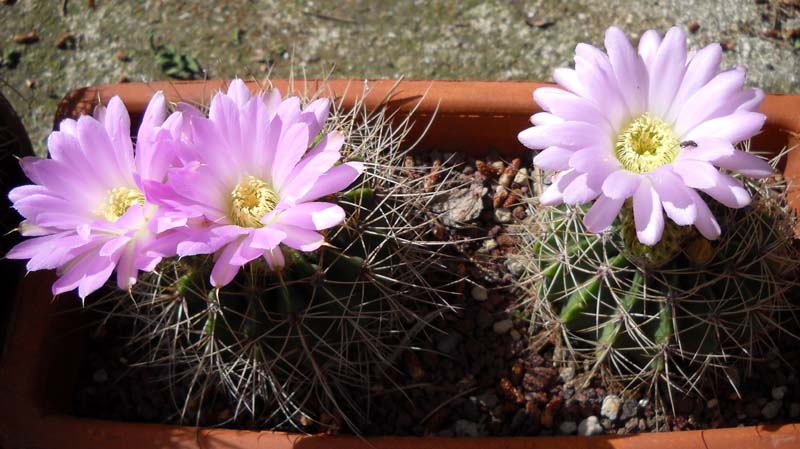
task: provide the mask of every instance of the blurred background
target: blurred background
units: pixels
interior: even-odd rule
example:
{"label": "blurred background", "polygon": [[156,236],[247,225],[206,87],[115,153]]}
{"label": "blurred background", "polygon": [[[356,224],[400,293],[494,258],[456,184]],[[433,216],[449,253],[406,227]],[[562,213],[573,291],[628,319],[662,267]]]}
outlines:
{"label": "blurred background", "polygon": [[90,84],[196,78],[242,78],[287,77],[292,69],[298,77],[367,78],[529,80],[550,80],[553,68],[570,65],[576,42],[588,42],[601,47],[605,28],[613,24],[622,27],[634,39],[651,27],[663,31],[674,24],[685,28],[694,49],[715,41],[724,44],[725,68],[740,64],[748,69],[750,83],[771,92],[800,93],[800,0],[689,0],[673,1],[577,0],[403,1],[329,0],[301,1],[51,0],[0,0],[0,89],[21,116],[37,154],[45,155],[45,143],[58,102],[69,90]]}

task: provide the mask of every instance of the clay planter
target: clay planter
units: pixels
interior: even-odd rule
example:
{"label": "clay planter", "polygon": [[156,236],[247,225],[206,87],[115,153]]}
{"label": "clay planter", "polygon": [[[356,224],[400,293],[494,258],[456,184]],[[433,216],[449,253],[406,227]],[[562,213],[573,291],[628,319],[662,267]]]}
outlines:
{"label": "clay planter", "polygon": [[[800,447],[800,426],[793,424],[625,436],[575,437],[534,437],[457,439],[398,437],[372,438],[366,441],[350,436],[308,436],[275,432],[262,432],[210,429],[152,424],[133,424],[71,417],[71,399],[86,340],[81,330],[87,321],[76,308],[77,298],[61,297],[52,301],[50,285],[54,278],[51,273],[33,273],[25,277],[18,292],[13,329],[0,363],[0,449],[35,448],[39,449],[72,448],[95,449],[148,448],[302,448],[467,449],[490,448],[721,448]],[[399,85],[390,100],[391,106],[407,113],[424,97],[415,113],[422,124],[438,108],[436,120],[420,146],[445,151],[464,151],[479,155],[494,149],[508,156],[527,152],[516,140],[517,133],[528,125],[528,118],[537,110],[530,93],[543,84],[528,82],[405,81]],[[60,106],[57,119],[89,112],[98,99],[105,103],[114,95],[120,96],[137,120],[154,90],[163,90],[170,100],[207,102],[213,92],[224,86],[224,82],[179,82],[165,83],[108,85],[77,90],[69,94]],[[754,148],[776,150],[800,144],[800,95],[768,95],[761,109],[768,117],[765,131],[755,139]],[[790,185],[790,199],[795,210],[800,206],[800,152],[793,152],[783,168]],[[363,95],[364,81],[329,81],[326,87],[347,106],[359,95]],[[381,102],[395,83],[391,81],[371,81],[366,99],[367,107],[373,107]],[[296,90],[316,91],[320,83],[296,84]],[[288,82],[276,80],[275,85],[285,92]]]}

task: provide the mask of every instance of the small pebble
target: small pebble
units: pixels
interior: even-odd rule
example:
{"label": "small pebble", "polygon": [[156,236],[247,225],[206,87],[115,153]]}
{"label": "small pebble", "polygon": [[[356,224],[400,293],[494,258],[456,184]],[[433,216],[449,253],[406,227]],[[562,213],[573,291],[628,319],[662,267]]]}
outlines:
{"label": "small pebble", "polygon": [[600,424],[598,418],[595,416],[591,416],[583,420],[582,420],[578,426],[578,435],[585,436],[589,436],[602,434],[604,432],[603,428]]}
{"label": "small pebble", "polygon": [[496,394],[492,393],[487,393],[477,397],[477,399],[481,405],[487,408],[494,408],[498,404],[499,400]]}
{"label": "small pebble", "polygon": [[779,401],[783,399],[788,389],[786,386],[777,386],[779,387],[774,387],[771,391],[771,395],[773,399]]}
{"label": "small pebble", "polygon": [[498,242],[494,239],[488,239],[483,242],[483,247],[485,250],[490,251],[498,247]]}
{"label": "small pebble", "polygon": [[495,322],[493,325],[493,331],[498,334],[504,334],[509,332],[513,328],[513,323],[511,319],[507,319]]}
{"label": "small pebble", "polygon": [[789,414],[790,418],[796,418],[800,417],[800,403],[794,402],[793,401],[790,405],[789,410]]}
{"label": "small pebble", "polygon": [[510,331],[510,335],[513,341],[518,341],[521,339],[521,335],[520,332],[515,329],[513,329]]}
{"label": "small pebble", "polygon": [[512,213],[509,209],[500,207],[502,208],[495,209],[494,214],[495,221],[499,223],[507,223],[511,222],[512,218]]}
{"label": "small pebble", "polygon": [[622,412],[618,418],[622,421],[627,421],[632,418],[636,417],[638,413],[637,401],[633,399],[628,399],[623,402],[622,408]]}
{"label": "small pebble", "polygon": [[471,290],[471,294],[474,299],[478,301],[484,301],[488,299],[488,292],[486,288],[480,285],[474,285]]}
{"label": "small pebble", "polygon": [[567,383],[574,379],[575,375],[575,368],[573,367],[568,366],[566,367],[562,367],[559,371],[559,376],[562,381],[562,382]]}
{"label": "small pebble", "polygon": [[92,377],[95,382],[98,383],[103,383],[107,382],[109,378],[107,372],[103,369],[101,369],[94,372]]}
{"label": "small pebble", "polygon": [[525,184],[528,179],[528,170],[525,168],[520,168],[520,169],[516,174],[513,180],[514,184]]}
{"label": "small pebble", "polygon": [[578,428],[577,424],[573,421],[563,421],[559,426],[559,432],[564,435],[570,435],[576,432]]}
{"label": "small pebble", "polygon": [[478,427],[477,423],[465,420],[457,420],[454,426],[454,430],[455,436],[460,437],[477,437],[479,433],[478,432]]}
{"label": "small pebble", "polygon": [[649,399],[645,398],[638,400],[638,406],[643,409],[647,407],[649,404]]}
{"label": "small pebble", "polygon": [[13,38],[14,42],[25,45],[35,43],[39,41],[38,34],[34,31],[28,33],[24,33],[16,34]]}
{"label": "small pebble", "polygon": [[131,58],[129,54],[128,51],[124,50],[118,50],[114,55],[116,59],[122,62],[128,62],[132,59]]}
{"label": "small pebble", "polygon": [[454,332],[447,335],[443,338],[437,342],[437,350],[445,354],[449,354],[453,352],[461,341],[462,337],[459,333]]}
{"label": "small pebble", "polygon": [[761,414],[767,419],[772,419],[778,416],[780,412],[782,405],[781,401],[776,400],[767,403],[761,410]]}
{"label": "small pebble", "polygon": [[494,319],[490,313],[482,308],[481,307],[477,314],[476,319],[477,324],[479,329],[483,329],[486,328],[494,323]]}
{"label": "small pebble", "polygon": [[514,258],[508,258],[504,264],[511,274],[517,277],[521,276],[525,272],[525,268],[523,264]]}
{"label": "small pebble", "polygon": [[607,395],[603,400],[601,408],[601,415],[611,420],[612,421],[616,420],[619,415],[619,412],[623,402],[618,396],[614,395]]}

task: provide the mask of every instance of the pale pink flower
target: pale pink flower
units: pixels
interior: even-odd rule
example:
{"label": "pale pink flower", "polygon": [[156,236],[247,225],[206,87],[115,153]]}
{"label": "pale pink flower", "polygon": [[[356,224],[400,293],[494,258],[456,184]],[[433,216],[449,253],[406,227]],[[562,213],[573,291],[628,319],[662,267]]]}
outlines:
{"label": "pale pink flower", "polygon": [[705,238],[716,239],[721,229],[698,190],[732,209],[743,207],[750,203],[750,196],[740,181],[730,176],[727,170],[751,177],[765,177],[771,174],[771,165],[753,155],[734,148],[734,144],[758,134],[766,118],[756,111],[765,96],[759,88],[743,88],[746,70],[739,68],[719,72],[722,50],[719,44],[712,44],[693,54],[687,53],[685,33],[679,28],[671,28],[663,38],[654,30],[643,33],[636,51],[620,29],[611,26],[605,34],[606,54],[591,45],[579,44],[576,49],[575,69],[558,68],[553,77],[562,88],[540,88],[535,91],[534,98],[544,111],[530,118],[534,126],[519,133],[519,140],[530,149],[544,149],[533,160],[537,166],[557,173],[540,199],[544,205],[595,203],[584,217],[584,224],[592,232],[601,232],[611,225],[627,199],[632,197],[636,235],[643,244],[653,245],[660,240],[664,227],[663,212],[678,225],[694,225]]}
{"label": "pale pink flower", "polygon": [[130,117],[119,97],[112,98],[107,107],[97,107],[94,116],[82,116],[77,120],[65,119],[49,137],[48,144],[51,159],[28,157],[20,161],[24,172],[35,184],[15,188],[9,194],[15,209],[25,218],[18,229],[23,236],[32,237],[11,249],[6,257],[13,259],[29,259],[27,270],[56,269],[60,277],[52,286],[53,293],[58,294],[77,288],[80,297],[84,298],[105,284],[116,267],[118,288],[128,289],[136,282],[138,270],[151,271],[165,254],[150,249],[161,237],[157,234],[182,223],[160,218],[158,207],[146,200],[145,182],[162,182],[174,156],[170,147],[159,135],[170,133],[165,127],[166,104],[161,92],[154,94],[147,108],[138,135],[135,155],[130,135]]}
{"label": "pale pink flower", "polygon": [[314,251],[324,243],[324,237],[319,231],[341,224],[346,215],[340,206],[317,199],[336,193],[349,186],[363,171],[363,163],[349,162],[334,166],[341,158],[340,150],[345,136],[335,131],[320,135],[329,112],[329,102],[325,99],[317,100],[302,108],[298,97],[282,98],[277,90],[253,96],[241,80],[233,80],[226,93],[218,92],[211,101],[208,119],[197,111],[184,108],[184,120],[187,124],[179,154],[184,166],[170,170],[166,189],[156,196],[160,203],[193,220],[202,219],[201,225],[189,226],[183,239],[177,246],[179,256],[215,253],[215,262],[211,275],[212,285],[219,287],[228,284],[243,265],[262,256],[273,270],[285,265],[280,244],[302,251]]}

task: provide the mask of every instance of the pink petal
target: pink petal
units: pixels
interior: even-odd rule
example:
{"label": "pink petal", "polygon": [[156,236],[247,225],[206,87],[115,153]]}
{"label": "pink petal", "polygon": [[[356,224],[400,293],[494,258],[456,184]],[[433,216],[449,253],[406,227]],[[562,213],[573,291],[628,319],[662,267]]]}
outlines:
{"label": "pink petal", "polygon": [[285,265],[285,260],[282,252],[280,248],[276,248],[272,250],[268,250],[264,252],[263,256],[268,265],[271,270],[276,271],[282,269]]}
{"label": "pink petal", "polygon": [[733,113],[740,104],[735,98],[745,80],[745,73],[743,69],[737,68],[720,73],[688,99],[678,115],[674,130],[677,135],[683,135],[704,121]]}
{"label": "pink petal", "polygon": [[624,169],[620,169],[610,174],[602,184],[602,193],[610,199],[626,199],[634,195],[641,182],[642,176]]}
{"label": "pink petal", "polygon": [[530,119],[531,124],[538,126],[559,123],[563,123],[565,120],[555,115],[548,112],[540,112],[532,115]]}
{"label": "pink petal", "polygon": [[672,27],[667,32],[649,69],[649,91],[648,110],[662,117],[666,115],[682,81],[686,59],[686,38],[682,28]]}
{"label": "pink petal", "polygon": [[347,188],[360,176],[363,171],[364,167],[363,163],[357,162],[349,162],[333,167],[319,177],[314,185],[303,197],[298,199],[299,202],[313,200],[342,191]]}
{"label": "pink petal", "polygon": [[161,126],[166,118],[166,101],[162,92],[158,91],[152,96],[144,113],[142,119],[137,135],[137,156],[141,149],[142,145],[151,143],[155,136],[157,128]]}
{"label": "pink petal", "polygon": [[633,197],[634,219],[637,236],[640,242],[646,245],[653,245],[661,239],[664,227],[664,221],[661,204],[660,197],[653,187],[649,179],[643,178]]}
{"label": "pink petal", "polygon": [[240,79],[236,78],[230,82],[227,91],[227,95],[239,108],[244,107],[246,103],[250,100],[251,94],[245,83]]}
{"label": "pink petal", "polygon": [[604,114],[591,102],[565,90],[556,88],[545,87],[534,90],[534,99],[542,108],[567,121],[578,121],[596,124],[608,128],[605,132],[610,133],[610,123],[608,123]]}
{"label": "pink petal", "polygon": [[287,237],[281,242],[290,247],[298,250],[307,252],[317,250],[324,242],[324,237],[320,234],[314,231],[284,224],[274,224],[273,227],[285,233]]}
{"label": "pink petal", "polygon": [[307,124],[309,135],[309,142],[313,141],[316,136],[321,132],[330,110],[330,101],[325,98],[320,98],[308,104],[300,115],[299,120]]}
{"label": "pink petal", "polygon": [[83,300],[91,293],[102,287],[110,277],[114,269],[115,265],[114,261],[108,258],[92,256],[90,250],[73,262],[69,264],[59,278],[52,284],[52,293],[56,295],[78,288],[78,294]]}
{"label": "pink petal", "polygon": [[724,205],[731,208],[740,208],[746,206],[750,203],[751,199],[750,195],[740,182],[728,175],[717,172],[717,175],[713,186],[701,189],[704,192]]}
{"label": "pink petal", "polygon": [[720,157],[713,160],[714,164],[720,167],[737,172],[749,177],[756,178],[763,178],[771,176],[773,172],[772,166],[765,160],[753,154],[738,150],[734,150],[733,154]]}
{"label": "pink petal", "polygon": [[737,111],[743,111],[756,112],[759,108],[765,97],[763,90],[756,88],[750,88],[743,91],[740,97],[741,105],[737,109]]}
{"label": "pink petal", "polygon": [[308,148],[309,143],[308,136],[308,128],[306,124],[302,123],[295,123],[282,135],[278,145],[278,151],[276,152],[271,174],[272,184],[279,192],[295,166],[301,159]]}
{"label": "pink petal", "polygon": [[229,283],[234,279],[240,268],[240,266],[231,263],[230,260],[237,248],[239,242],[232,242],[223,248],[222,252],[219,253],[211,272],[210,279],[212,285],[217,288],[223,287]]}
{"label": "pink petal", "polygon": [[563,194],[564,189],[576,178],[581,174],[574,170],[569,170],[567,171],[561,172],[554,176],[551,184],[540,196],[540,204],[547,206],[552,206],[560,204],[564,201]]}
{"label": "pink petal", "polygon": [[648,92],[648,74],[644,63],[636,53],[623,31],[613,26],[607,29],[605,36],[605,46],[618,83],[621,88],[621,93],[627,105],[631,115],[638,115],[645,111]]}
{"label": "pink petal", "polygon": [[344,137],[341,133],[335,132],[324,137],[315,148],[315,149],[308,153],[293,170],[288,181],[281,190],[281,198],[290,202],[303,197],[315,184],[321,175],[330,170],[333,166],[341,157],[339,150],[344,142]]}
{"label": "pink petal", "polygon": [[650,73],[652,70],[653,61],[656,55],[661,42],[661,36],[654,30],[647,30],[640,38],[638,48],[638,52]]}
{"label": "pink petal", "polygon": [[310,202],[300,204],[281,212],[278,219],[280,223],[311,230],[321,230],[336,226],[342,223],[345,217],[345,211],[339,206],[334,204],[322,202]]}
{"label": "pink petal", "polygon": [[623,198],[617,199],[612,199],[601,194],[595,201],[593,205],[586,214],[583,219],[583,224],[590,232],[599,233],[604,231],[610,227],[618,215],[621,208],[625,201]]}
{"label": "pink petal", "polygon": [[129,173],[133,171],[133,147],[130,135],[130,118],[128,112],[120,98],[114,95],[108,104],[106,114],[103,123],[114,148],[114,154],[118,166],[125,172]]}
{"label": "pink petal", "polygon": [[735,150],[732,144],[726,140],[714,138],[701,138],[694,141],[697,146],[684,148],[678,156],[678,160],[688,159],[702,161],[711,161],[723,157],[733,155]]}
{"label": "pink petal", "polygon": [[671,164],[674,172],[680,176],[686,186],[694,188],[708,188],[714,186],[719,176],[719,172],[712,164],[708,162],[686,159],[681,159],[675,161]]}
{"label": "pink petal", "polygon": [[697,210],[697,215],[694,225],[703,236],[708,239],[714,240],[720,236],[721,230],[715,218],[705,202],[695,191],[690,189],[690,194]]}
{"label": "pink petal", "polygon": [[[247,153],[242,141],[242,128],[240,122],[240,114],[239,105],[230,97],[219,92],[212,100],[209,110],[209,119],[216,124],[217,131],[222,139],[226,142],[229,153],[234,159],[228,163],[241,163],[247,160]],[[243,119],[248,120],[248,116]]]}
{"label": "pink petal", "polygon": [[266,226],[253,231],[253,240],[251,243],[252,247],[264,250],[271,250],[277,248],[281,241],[286,238],[286,233],[271,226]]}
{"label": "pink petal", "polygon": [[740,111],[733,114],[723,117],[716,118],[703,122],[688,132],[684,138],[686,140],[695,140],[705,137],[712,137],[726,140],[733,143],[748,139],[758,133],[761,129],[766,119],[765,115],[753,112],[744,112]]}
{"label": "pink petal", "polygon": [[133,185],[132,170],[120,167],[116,153],[120,151],[131,151],[130,148],[115,148],[106,130],[99,122],[88,116],[81,116],[78,120],[78,140],[97,179],[101,180],[104,185],[110,188],[117,187],[121,185]]}
{"label": "pink petal", "polygon": [[681,179],[670,171],[669,168],[663,168],[652,173],[648,176],[661,200],[661,204],[668,217],[678,224],[683,226],[693,224],[697,215],[697,208],[689,191],[691,190],[684,185]]}
{"label": "pink petal", "polygon": [[609,122],[614,129],[619,129],[630,114],[623,98],[612,67],[607,55],[598,49],[590,45],[581,43],[576,46],[575,69],[579,79],[586,87],[586,97],[590,99],[606,113]]}
{"label": "pink petal", "polygon": [[534,165],[544,170],[559,171],[569,169],[569,162],[570,158],[575,152],[575,151],[554,146],[551,146],[538,153],[533,159]]}
{"label": "pink petal", "polygon": [[569,163],[569,167],[573,168],[584,173],[589,173],[610,172],[620,167],[620,163],[613,154],[611,148],[607,144],[602,146],[592,147],[582,149],[575,152],[570,156]]}
{"label": "pink petal", "polygon": [[718,71],[722,56],[722,49],[719,44],[715,43],[709,45],[697,52],[688,64],[683,80],[676,94],[669,111],[665,117],[669,123],[673,123],[677,117],[678,113],[682,110],[686,101],[714,77]]}
{"label": "pink petal", "polygon": [[541,149],[553,146],[574,150],[602,144],[603,142],[608,140],[607,134],[600,128],[592,124],[581,122],[565,122],[561,123],[531,127],[519,133],[518,138],[522,144],[531,149]]}

